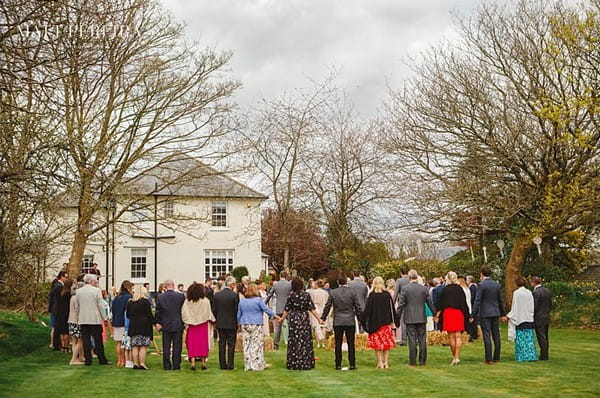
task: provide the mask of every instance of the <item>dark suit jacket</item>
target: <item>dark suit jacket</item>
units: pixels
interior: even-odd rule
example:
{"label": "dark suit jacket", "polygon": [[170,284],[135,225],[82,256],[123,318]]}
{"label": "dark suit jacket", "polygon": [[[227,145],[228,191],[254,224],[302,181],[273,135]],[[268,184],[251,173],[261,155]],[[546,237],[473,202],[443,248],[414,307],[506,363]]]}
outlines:
{"label": "dark suit jacket", "polygon": [[368,287],[366,283],[360,280],[355,279],[348,283],[348,286],[354,290],[357,296],[360,305],[363,310],[366,306],[366,304],[368,293]]}
{"label": "dark suit jacket", "polygon": [[474,305],[472,309],[472,317],[475,318],[479,315],[481,318],[505,316],[506,314],[502,297],[501,287],[497,282],[490,278],[486,278],[479,283],[477,294]]}
{"label": "dark suit jacket", "polygon": [[473,308],[475,304],[476,297],[478,289],[476,284],[474,283],[470,285],[469,288],[471,295],[471,308]]}
{"label": "dark suit jacket", "polygon": [[181,315],[181,309],[185,299],[185,295],[173,290],[168,290],[157,296],[156,301],[156,322],[160,324],[165,331],[171,332],[182,331],[184,326]]}
{"label": "dark suit jacket", "polygon": [[404,324],[426,324],[425,304],[428,304],[432,312],[435,312],[434,306],[430,296],[428,293],[428,288],[415,282],[408,284],[402,288],[400,295],[400,300],[398,310],[398,317],[404,316]]}
{"label": "dark suit jacket", "polygon": [[355,325],[355,316],[360,316],[363,310],[354,290],[349,285],[344,285],[330,291],[330,295],[322,313],[322,319],[326,320],[332,305],[334,310],[333,317],[333,326],[350,326]]}
{"label": "dark suit jacket", "polygon": [[219,329],[237,329],[237,313],[239,301],[239,295],[228,288],[223,288],[220,292],[215,293],[213,303],[213,310],[216,320],[216,327]]}
{"label": "dark suit jacket", "polygon": [[549,324],[550,320],[550,312],[552,308],[552,296],[550,291],[545,287],[540,285],[533,289],[534,305],[534,324],[537,326],[544,326]]}
{"label": "dark suit jacket", "polygon": [[61,281],[57,281],[54,285],[50,293],[50,299],[49,308],[51,313],[55,316],[57,316],[59,311],[59,303],[62,289],[64,285]]}
{"label": "dark suit jacket", "polygon": [[445,286],[445,284],[441,283],[439,285],[432,289],[431,295],[432,297],[432,302],[436,308],[436,310],[439,305],[439,298]]}

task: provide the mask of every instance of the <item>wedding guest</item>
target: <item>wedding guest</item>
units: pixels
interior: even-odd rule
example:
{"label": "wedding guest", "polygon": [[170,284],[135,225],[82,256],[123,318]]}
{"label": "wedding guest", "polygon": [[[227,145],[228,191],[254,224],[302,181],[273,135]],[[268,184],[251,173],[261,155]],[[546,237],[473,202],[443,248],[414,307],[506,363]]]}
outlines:
{"label": "wedding guest", "polygon": [[69,352],[69,347],[70,343],[69,338],[69,330],[68,323],[70,308],[71,294],[71,290],[73,283],[73,279],[67,279],[61,289],[55,303],[55,318],[56,320],[54,333],[59,335],[61,350],[63,352]]}
{"label": "wedding guest", "polygon": [[[267,305],[274,296],[276,300],[276,306],[275,313],[280,317],[282,317],[288,296],[292,290],[291,283],[287,279],[287,272],[283,271],[280,274],[280,280],[274,283],[266,301]],[[283,326],[283,322],[278,322],[274,324],[274,330],[273,345],[275,350],[278,350]],[[284,344],[287,344],[287,340],[284,336]]]}
{"label": "wedding guest", "polygon": [[369,334],[368,340],[368,344],[371,349],[375,350],[377,361],[377,368],[385,369],[389,368],[389,350],[395,347],[395,341],[392,330],[395,329],[393,300],[391,295],[385,288],[384,282],[382,278],[378,276],[372,281],[372,291],[368,297],[365,310],[362,315],[362,322]]}
{"label": "wedding guest", "polygon": [[550,314],[552,307],[552,294],[546,287],[542,286],[540,277],[534,276],[531,279],[531,283],[533,287],[534,307],[534,315],[535,331],[540,349],[539,360],[549,360],[548,350],[549,352],[549,345],[548,334],[550,319]]}
{"label": "wedding guest", "polygon": [[333,306],[333,324],[335,343],[335,370],[341,370],[343,336],[345,335],[347,340],[349,365],[350,370],[356,370],[355,345],[355,317],[361,314],[363,310],[360,306],[356,293],[346,285],[347,281],[346,276],[340,275],[337,282],[339,286],[331,291],[330,295],[321,316],[321,320],[324,322]]}
{"label": "wedding guest", "polygon": [[182,307],[185,300],[185,296],[179,292],[175,292],[174,287],[174,281],[168,280],[163,283],[165,291],[156,297],[156,318],[157,328],[162,334],[163,370],[181,370],[182,339],[183,337],[184,323],[182,319]]}
{"label": "wedding guest", "polygon": [[84,282],[78,282],[73,285],[71,289],[70,306],[68,322],[69,334],[71,338],[72,350],[72,356],[69,365],[84,365],[84,361],[83,350],[81,338],[81,329],[78,323],[78,313],[79,309],[77,305],[76,293],[78,289],[84,286]]}
{"label": "wedding guest", "polygon": [[55,329],[57,308],[60,295],[65,282],[70,278],[67,272],[62,269],[58,274],[57,278],[52,282],[52,287],[49,293],[49,300],[48,309],[50,316],[51,333],[50,334],[52,345],[54,351],[61,351],[61,340],[60,333],[54,333]]}
{"label": "wedding guest", "polygon": [[94,339],[95,347],[95,352],[98,358],[100,365],[109,365],[110,363],[107,359],[104,352],[104,346],[102,338],[102,325],[105,319],[105,308],[100,289],[94,286],[97,281],[97,276],[93,274],[86,274],[83,279],[85,285],[77,290],[76,296],[78,311],[78,324],[80,325],[83,343],[83,347],[86,366],[92,366],[92,338]]}
{"label": "wedding guest", "polygon": [[191,363],[191,369],[196,371],[196,360],[199,358],[201,362],[201,370],[207,370],[206,362],[209,352],[209,328],[208,323],[216,320],[211,309],[211,304],[209,299],[205,297],[204,285],[195,282],[187,288],[187,296],[181,308],[181,317],[187,328],[186,341],[186,346],[188,353],[188,357]]}
{"label": "wedding guest", "polygon": [[[471,301],[470,305],[471,313],[474,306],[478,288],[474,277],[470,275],[466,276],[466,280],[470,293]],[[475,319],[467,325],[468,330],[470,335],[469,342],[475,341],[478,337],[478,321]]]}
{"label": "wedding guest", "polygon": [[234,291],[236,284],[236,279],[232,276],[228,276],[225,280],[225,286],[219,291],[215,293],[213,304],[213,308],[219,339],[219,359],[220,369],[225,370],[234,370],[234,353],[236,341],[237,319],[237,312],[239,301],[239,295]]}
{"label": "wedding guest", "polygon": [[130,281],[126,280],[122,282],[122,283],[117,296],[113,299],[111,304],[112,308],[111,309],[113,320],[113,338],[116,342],[117,366],[121,367],[125,366],[126,362],[125,352],[122,347],[122,342],[125,330],[125,313],[127,304],[132,297],[131,292],[133,285]]}
{"label": "wedding guest", "polygon": [[409,365],[416,366],[417,352],[417,343],[419,347],[419,364],[424,367],[427,357],[426,324],[425,304],[429,305],[430,309],[434,312],[434,307],[430,296],[426,287],[418,283],[418,273],[414,270],[410,270],[407,275],[409,283],[401,288],[400,299],[398,309],[398,316],[402,316],[406,325],[409,350]]}
{"label": "wedding guest", "polygon": [[[393,297],[395,289],[395,283],[396,283],[394,279],[388,279],[386,282],[386,289],[391,296]],[[396,328],[393,329],[393,333],[396,344],[401,342],[401,332],[400,327],[396,327]],[[397,309],[398,303],[394,301],[394,308],[395,314],[397,313]],[[398,326],[399,326],[399,319],[395,319],[398,324]]]}
{"label": "wedding guest", "polygon": [[[485,356],[485,364],[489,365],[500,360],[501,345],[499,329],[499,318],[506,321],[504,305],[500,285],[490,277],[492,272],[490,266],[483,266],[480,271],[480,283],[478,289],[476,298],[472,313],[471,318],[475,320],[479,316],[483,337]],[[492,339],[494,343],[494,349],[492,354]]]}
{"label": "wedding guest", "polygon": [[[266,283],[260,279],[256,283],[258,290],[258,295],[265,304],[268,294],[266,288]],[[263,332],[264,336],[270,336],[270,326],[269,328],[270,322],[268,313],[263,313]],[[271,310],[272,312],[271,308],[267,307]]]}
{"label": "wedding guest", "polygon": [[[402,267],[400,270],[400,277],[396,280],[394,293],[393,297],[394,303],[398,302],[403,287],[409,284],[409,280],[406,268]],[[400,316],[400,334],[401,338],[400,345],[405,347],[407,338],[407,326],[404,320],[403,316]]]}
{"label": "wedding guest", "polygon": [[249,371],[261,371],[265,368],[264,353],[264,335],[263,328],[265,315],[271,318],[280,319],[265,304],[259,294],[258,286],[252,282],[246,289],[245,297],[240,300],[237,312],[237,320],[241,330],[244,356],[244,370]]}
{"label": "wedding guest", "polygon": [[127,316],[129,319],[129,327],[128,334],[131,338],[132,354],[134,365],[133,369],[148,370],[146,363],[147,347],[152,343],[153,337],[153,326],[156,322],[152,312],[151,302],[147,299],[147,291],[145,287],[141,286],[135,286],[133,297],[127,304]]}
{"label": "wedding guest", "polygon": [[465,329],[465,325],[468,320],[470,312],[467,305],[467,301],[464,290],[461,286],[456,273],[451,271],[446,276],[446,284],[443,289],[438,300],[438,306],[435,318],[442,323],[442,329],[448,333],[449,340],[451,351],[453,355],[451,366],[458,365],[460,361],[460,353],[462,345],[462,333]]}
{"label": "wedding guest", "polygon": [[532,292],[525,287],[526,281],[522,276],[515,277],[515,282],[517,289],[513,292],[513,296],[511,310],[507,315],[509,322],[509,339],[515,341],[515,362],[535,361],[538,359],[535,347],[534,334],[534,298]]}
{"label": "wedding guest", "polygon": [[310,296],[315,306],[315,309],[319,317],[318,319],[310,318],[311,324],[314,331],[317,343],[317,347],[325,347],[325,331],[323,326],[319,320],[323,313],[324,308],[329,298],[329,294],[323,289],[324,285],[324,281],[320,279],[315,282],[315,288],[310,292]]}
{"label": "wedding guest", "polygon": [[318,315],[309,294],[303,290],[303,281],[297,277],[291,281],[291,288],[292,292],[288,296],[281,319],[282,322],[289,317],[289,331],[287,355],[286,365],[289,370],[308,370],[314,368],[315,364],[314,352],[312,342],[312,336],[309,318],[309,312],[318,319]]}

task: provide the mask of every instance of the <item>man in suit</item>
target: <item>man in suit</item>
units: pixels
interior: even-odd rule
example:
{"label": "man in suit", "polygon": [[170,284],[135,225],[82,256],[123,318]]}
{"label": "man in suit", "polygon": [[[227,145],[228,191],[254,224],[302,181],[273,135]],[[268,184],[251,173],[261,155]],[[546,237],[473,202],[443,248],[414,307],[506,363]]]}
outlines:
{"label": "man in suit", "polygon": [[[471,295],[471,308],[473,308],[475,303],[476,298],[478,289],[473,276],[469,275],[466,279]],[[476,340],[478,336],[477,322],[474,318],[473,322],[469,322],[468,329],[470,335],[469,342]]]}
{"label": "man in suit", "polygon": [[[369,290],[368,285],[361,279],[360,275],[360,271],[354,269],[353,274],[354,277],[352,281],[348,283],[349,287],[354,290],[358,300],[361,308],[366,308],[366,303]],[[362,333],[364,332],[362,325],[357,320],[356,323],[359,332]]]}
{"label": "man in suit", "polygon": [[[291,283],[287,279],[287,272],[283,271],[280,274],[280,280],[274,283],[272,288],[267,297],[265,303],[268,304],[272,297],[276,297],[275,314],[281,318],[283,314],[287,299],[291,291]],[[279,321],[274,324],[274,329],[273,346],[275,350],[279,350],[279,342],[281,337],[282,325]],[[284,343],[286,340],[284,337]]]}
{"label": "man in suit", "polygon": [[[431,291],[431,295],[432,301],[435,307],[438,308],[438,306],[439,298],[443,289],[445,285],[444,281],[443,283],[443,278],[434,278],[434,282],[435,286]],[[441,322],[436,322],[435,325],[435,329],[440,331],[442,330],[442,326]],[[437,279],[437,284],[436,282]]]}
{"label": "man in suit", "polygon": [[[174,283],[171,279],[164,282],[167,290],[156,297],[156,312],[157,330],[162,331],[163,337],[162,341],[163,361],[163,370],[181,370],[181,364],[182,341],[184,326],[181,314],[181,309],[185,299],[185,295],[174,290]],[[173,349],[171,350],[171,344]]]}
{"label": "man in suit", "polygon": [[219,359],[220,369],[225,370],[234,370],[234,352],[236,341],[237,317],[237,312],[239,301],[239,295],[235,292],[236,280],[234,276],[228,276],[225,281],[225,285],[223,289],[215,293],[213,303],[213,310],[216,320],[216,327],[218,331],[219,339]]}
{"label": "man in suit", "polygon": [[52,282],[52,287],[49,294],[49,300],[48,309],[50,316],[51,332],[51,336],[52,346],[54,351],[60,351],[62,346],[59,333],[54,333],[54,325],[56,321],[56,315],[58,312],[58,305],[61,292],[65,282],[69,277],[67,272],[61,270],[58,275],[56,279]]}
{"label": "man in suit", "polygon": [[542,286],[540,277],[535,276],[531,278],[531,285],[533,286],[534,308],[534,322],[535,330],[540,350],[540,360],[549,360],[549,343],[548,334],[550,318],[550,312],[552,308],[552,294],[546,287]]}
{"label": "man in suit", "polygon": [[93,274],[86,274],[83,280],[85,285],[77,290],[76,295],[76,305],[78,309],[78,323],[80,324],[83,343],[83,348],[86,366],[92,366],[92,350],[91,337],[94,337],[95,348],[95,352],[98,357],[100,365],[110,365],[105,355],[102,337],[102,324],[105,319],[105,309],[101,291],[100,289],[94,286],[97,281],[97,275]]}
{"label": "man in suit", "polygon": [[354,289],[347,285],[347,280],[345,276],[341,275],[338,279],[339,287],[332,290],[323,310],[321,318],[324,322],[326,320],[332,306],[333,306],[333,324],[335,340],[335,370],[341,370],[342,350],[343,335],[346,335],[348,350],[348,355],[350,370],[356,370],[355,347],[355,318],[361,314],[364,309],[361,305]]}
{"label": "man in suit", "polygon": [[208,276],[205,280],[204,288],[205,290],[205,296],[210,300],[211,304],[212,304],[214,296],[214,290],[212,286],[212,279],[209,277]]}
{"label": "man in suit", "polygon": [[[400,297],[401,291],[404,286],[408,285],[409,281],[406,268],[400,268],[400,278],[397,279],[395,284],[393,301],[396,303]],[[400,321],[400,330],[401,340],[400,345],[405,347],[407,336],[407,328],[403,318],[401,316]]]}
{"label": "man in suit", "polygon": [[416,367],[417,351],[417,343],[419,347],[419,365],[425,365],[427,357],[426,324],[425,304],[429,305],[432,313],[436,313],[433,305],[432,300],[428,292],[428,288],[418,283],[418,273],[414,270],[410,270],[407,275],[409,283],[401,289],[398,311],[398,315],[404,317],[404,321],[406,325],[409,350],[409,364]]}
{"label": "man in suit", "polygon": [[[499,317],[506,322],[506,315],[500,286],[497,282],[490,278],[492,272],[490,266],[483,266],[480,271],[480,277],[481,281],[479,285],[474,305],[472,306],[471,323],[479,316],[482,331],[485,353],[485,364],[491,364],[500,360],[500,356],[501,346],[499,328]],[[494,344],[493,357],[492,354],[492,341],[493,339]]]}

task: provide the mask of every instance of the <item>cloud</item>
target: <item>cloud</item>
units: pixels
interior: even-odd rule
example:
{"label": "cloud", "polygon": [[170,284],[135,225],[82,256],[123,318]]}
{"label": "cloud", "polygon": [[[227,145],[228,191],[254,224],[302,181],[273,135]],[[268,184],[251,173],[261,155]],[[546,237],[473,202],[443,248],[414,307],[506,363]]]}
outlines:
{"label": "cloud", "polygon": [[341,69],[336,85],[347,89],[358,111],[371,116],[387,95],[386,80],[394,87],[410,74],[403,62],[444,38],[456,38],[452,22],[451,10],[468,16],[478,4],[478,0],[376,0],[370,1],[348,0],[290,0],[286,1],[264,0],[163,0],[164,6],[172,11],[177,19],[186,21],[188,28],[188,35],[206,45],[234,52],[231,64],[234,77],[240,79],[244,86],[235,98],[242,108],[247,108],[260,98],[274,96],[298,87],[308,87],[307,76],[319,80],[324,79],[332,68]]}

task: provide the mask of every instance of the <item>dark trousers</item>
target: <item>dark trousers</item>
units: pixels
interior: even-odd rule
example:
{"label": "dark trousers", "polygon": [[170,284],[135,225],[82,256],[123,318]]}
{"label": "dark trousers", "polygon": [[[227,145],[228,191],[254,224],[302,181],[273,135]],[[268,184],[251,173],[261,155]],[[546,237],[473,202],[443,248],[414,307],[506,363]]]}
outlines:
{"label": "dark trousers", "polygon": [[[482,317],[480,320],[482,330],[484,347],[485,351],[485,361],[499,361],[500,357],[501,345],[499,327],[499,317]],[[492,339],[494,344],[493,357],[492,354]]]}
{"label": "dark trousers", "polygon": [[412,365],[416,365],[417,351],[417,343],[419,348],[419,365],[425,365],[427,357],[426,327],[426,323],[421,323],[419,324],[407,324],[407,334],[409,350],[409,363]]}
{"label": "dark trousers", "polygon": [[62,347],[61,338],[61,334],[55,329],[54,329],[52,342],[53,350],[56,351],[60,351]]}
{"label": "dark trousers", "polygon": [[535,325],[535,331],[537,338],[538,344],[540,348],[540,355],[539,360],[549,360],[549,345],[548,334],[549,324],[545,324],[543,325]]}
{"label": "dark trousers", "polygon": [[[165,370],[176,369],[180,369],[181,365],[182,341],[183,331],[167,331],[163,330],[162,348],[163,352],[163,367]],[[172,353],[171,350],[171,344],[172,346]]]}
{"label": "dark trousers", "polygon": [[103,343],[102,336],[102,325],[85,325],[81,324],[81,331],[83,343],[83,348],[85,360],[86,365],[92,365],[92,347],[91,338],[93,337],[95,345],[95,351],[100,363],[108,363],[107,359],[105,356]]}
{"label": "dark trousers", "polygon": [[475,340],[478,338],[478,326],[477,328],[478,323],[476,319],[474,319],[473,322],[468,322],[467,326],[467,330],[470,336],[470,339]]}
{"label": "dark trousers", "polygon": [[218,329],[219,337],[219,359],[220,369],[230,369],[230,370],[234,368],[234,352],[236,341],[236,329]]}
{"label": "dark trousers", "polygon": [[334,326],[335,350],[335,366],[340,368],[342,359],[342,347],[344,333],[346,335],[346,339],[348,347],[348,358],[350,367],[355,367],[355,326],[354,325],[350,326]]}

